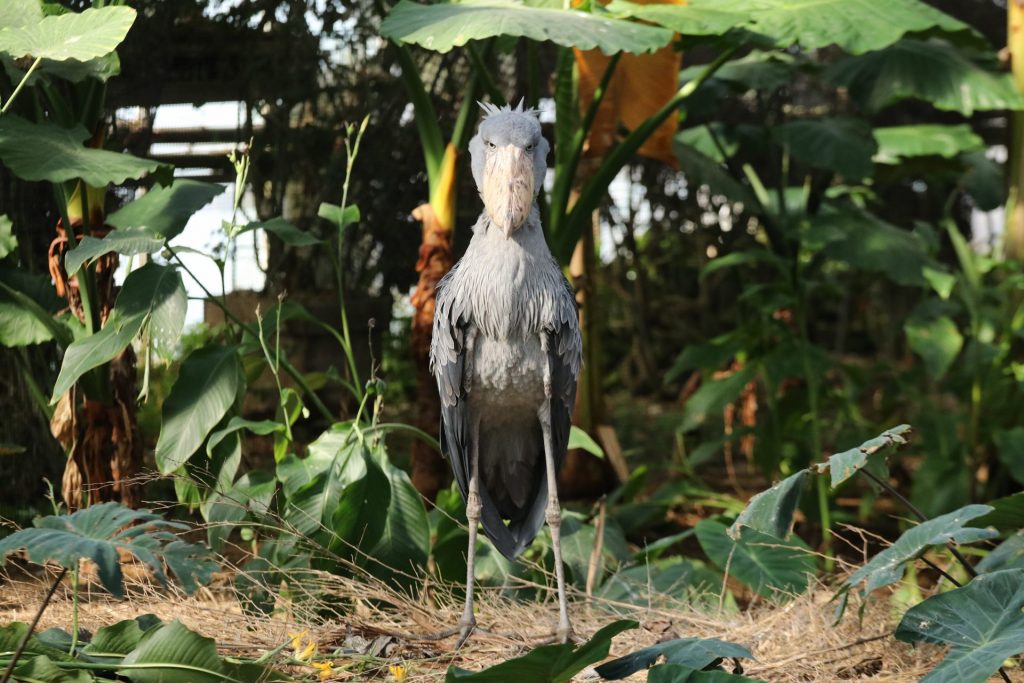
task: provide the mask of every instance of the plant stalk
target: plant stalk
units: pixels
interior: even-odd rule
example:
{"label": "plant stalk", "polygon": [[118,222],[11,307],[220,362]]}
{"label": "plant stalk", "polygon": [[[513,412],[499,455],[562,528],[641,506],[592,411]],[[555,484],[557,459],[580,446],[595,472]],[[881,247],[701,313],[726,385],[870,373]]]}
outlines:
{"label": "plant stalk", "polygon": [[37,626],[45,609],[68,571],[65,566],[59,573],[48,591],[36,613],[25,634],[18,644],[4,673],[0,678],[0,683],[8,683],[12,675],[15,666]]}

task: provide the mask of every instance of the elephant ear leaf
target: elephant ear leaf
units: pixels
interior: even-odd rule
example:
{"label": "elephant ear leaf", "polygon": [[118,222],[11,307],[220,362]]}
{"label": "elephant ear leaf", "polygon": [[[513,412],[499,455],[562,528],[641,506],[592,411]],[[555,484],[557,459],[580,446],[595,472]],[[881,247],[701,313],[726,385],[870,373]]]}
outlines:
{"label": "elephant ear leaf", "polygon": [[976,577],[964,587],[935,595],[907,611],[895,632],[897,639],[909,642],[925,642],[950,647],[945,659],[927,676],[926,680],[943,683],[985,681],[997,671],[1004,661],[1024,651],[1024,569],[1009,569]]}
{"label": "elephant ear leaf", "polygon": [[0,540],[0,565],[13,553],[22,549],[30,560],[39,564],[50,561],[67,568],[76,567],[82,558],[96,565],[99,580],[107,591],[119,598],[124,596],[123,574],[120,565],[120,551],[127,551],[148,567],[159,581],[165,585],[169,582],[163,566],[168,566],[185,589],[192,593],[198,584],[207,582],[217,566],[206,548],[179,540],[176,532],[188,529],[187,525],[168,521],[148,510],[133,510],[116,503],[103,503],[83,509],[69,515],[58,515],[35,518],[33,528],[23,529]]}

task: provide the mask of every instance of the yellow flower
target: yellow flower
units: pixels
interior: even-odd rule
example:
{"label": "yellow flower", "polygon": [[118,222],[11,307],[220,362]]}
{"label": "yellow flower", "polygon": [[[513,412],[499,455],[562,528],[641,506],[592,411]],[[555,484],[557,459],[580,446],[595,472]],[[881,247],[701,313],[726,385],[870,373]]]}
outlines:
{"label": "yellow flower", "polygon": [[389,671],[391,676],[396,683],[402,683],[406,680],[407,672],[404,666],[400,665],[389,665]]}
{"label": "yellow flower", "polygon": [[292,646],[295,653],[295,658],[299,660],[306,660],[315,654],[317,648],[317,644],[309,635],[307,629],[300,632],[289,632],[288,636],[292,638]]}
{"label": "yellow flower", "polygon": [[329,660],[318,662],[310,662],[311,666],[319,670],[319,676],[321,681],[327,680],[334,672],[333,666],[333,662]]}

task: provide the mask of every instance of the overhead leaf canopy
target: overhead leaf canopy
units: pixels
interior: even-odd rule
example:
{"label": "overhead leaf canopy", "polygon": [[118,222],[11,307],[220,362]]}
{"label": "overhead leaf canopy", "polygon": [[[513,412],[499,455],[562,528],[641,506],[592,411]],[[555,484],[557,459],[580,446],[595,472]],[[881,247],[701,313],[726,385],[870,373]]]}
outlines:
{"label": "overhead leaf canopy", "polygon": [[956,111],[968,116],[978,110],[1024,109],[1024,97],[1017,91],[1010,75],[989,70],[971,61],[964,52],[941,40],[904,39],[882,50],[841,61],[826,73],[826,77],[834,83],[848,88],[853,98],[869,110],[876,111],[896,102],[907,99],[919,99],[941,110]]}
{"label": "overhead leaf canopy", "polygon": [[381,25],[381,35],[397,41],[416,44],[428,49],[444,53],[467,42],[504,35],[525,37],[540,41],[550,41],[562,46],[586,49],[598,49],[607,54],[622,52],[642,53],[649,52],[668,44],[672,39],[672,31],[665,29],[579,10],[558,9],[550,5],[521,3],[510,0],[464,0],[460,2],[425,5],[407,0],[401,0]]}
{"label": "overhead leaf canopy", "polygon": [[0,29],[0,52],[15,58],[25,57],[87,61],[110,53],[123,41],[136,16],[136,10],[123,6],[85,9],[81,14],[72,12],[45,17],[34,23],[28,22],[21,26],[10,26]]}

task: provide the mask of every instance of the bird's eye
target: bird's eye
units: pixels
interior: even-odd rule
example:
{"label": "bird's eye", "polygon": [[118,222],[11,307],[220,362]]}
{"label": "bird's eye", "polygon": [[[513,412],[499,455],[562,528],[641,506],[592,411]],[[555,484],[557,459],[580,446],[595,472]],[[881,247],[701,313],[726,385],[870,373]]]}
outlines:
{"label": "bird's eye", "polygon": [[495,143],[491,141],[487,141],[487,143],[488,147],[493,149],[494,148],[496,147]]}
{"label": "bird's eye", "polygon": [[525,149],[528,152],[533,151],[535,145],[531,143],[526,146]]}

